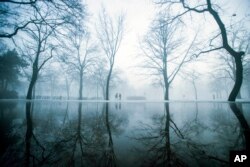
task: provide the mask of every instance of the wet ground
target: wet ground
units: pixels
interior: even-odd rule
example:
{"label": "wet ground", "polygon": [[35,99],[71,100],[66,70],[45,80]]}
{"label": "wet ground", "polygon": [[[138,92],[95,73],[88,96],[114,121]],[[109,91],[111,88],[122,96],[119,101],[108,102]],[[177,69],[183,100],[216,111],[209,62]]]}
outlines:
{"label": "wet ground", "polygon": [[28,102],[11,100],[13,101],[0,101],[0,132],[1,136],[0,159],[0,166],[95,166],[165,166],[229,166],[229,150],[242,150],[249,149],[250,145],[249,129],[250,121],[250,103],[201,102],[174,102],[166,103],[156,102],[147,103],[137,102],[113,102],[109,103],[97,102],[55,101],[38,101]]}

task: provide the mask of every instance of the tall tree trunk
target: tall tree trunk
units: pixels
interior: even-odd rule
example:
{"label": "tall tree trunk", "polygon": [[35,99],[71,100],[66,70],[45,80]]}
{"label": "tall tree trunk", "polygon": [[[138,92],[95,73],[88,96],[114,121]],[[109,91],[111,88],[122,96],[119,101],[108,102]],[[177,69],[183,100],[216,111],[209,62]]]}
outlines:
{"label": "tall tree trunk", "polygon": [[242,63],[241,56],[237,55],[238,56],[234,56],[234,57],[236,64],[236,80],[233,88],[229,96],[228,101],[235,101],[236,98],[240,90],[242,84],[243,78],[243,67]]}
{"label": "tall tree trunk", "polygon": [[238,52],[233,49],[228,43],[227,32],[225,26],[217,12],[212,8],[211,0],[207,0],[208,12],[212,15],[220,29],[222,39],[223,47],[230,55],[234,57],[235,62],[236,66],[236,80],[233,88],[229,96],[228,101],[235,101],[242,84],[243,76],[243,69],[241,57],[242,59],[242,57],[245,53],[241,51]]}
{"label": "tall tree trunk", "polygon": [[32,99],[35,99],[36,97],[36,84],[37,86],[36,82],[33,87],[32,95]]}
{"label": "tall tree trunk", "polygon": [[164,89],[165,87],[164,92],[164,100],[169,100],[169,86],[167,73],[166,68],[163,73],[164,83]]}
{"label": "tall tree trunk", "polygon": [[79,85],[80,83],[79,88],[79,100],[82,100],[83,96],[82,94],[83,86],[83,72],[81,69],[80,74],[80,78]]}
{"label": "tall tree trunk", "polygon": [[169,84],[165,85],[165,91],[164,96],[164,100],[169,100],[169,85],[167,85]]}
{"label": "tall tree trunk", "polygon": [[[38,48],[36,55],[35,60],[32,67],[33,71],[32,70],[32,75],[28,90],[26,97],[27,100],[31,100],[32,98],[32,94],[33,88],[36,82],[38,77],[39,69],[38,65],[39,57],[41,49],[41,44],[39,41]],[[26,111],[27,109],[27,104],[26,106]]]}
{"label": "tall tree trunk", "polygon": [[108,75],[107,79],[106,88],[105,96],[105,100],[109,100],[109,86],[112,73],[113,65],[111,65]]}
{"label": "tall tree trunk", "polygon": [[197,100],[198,99],[197,90],[195,82],[192,82],[194,88],[195,96],[195,100]]}
{"label": "tall tree trunk", "polygon": [[33,89],[37,79],[38,75],[38,69],[33,67],[33,71],[30,83],[28,89],[28,91],[26,97],[27,100],[31,100],[32,99],[32,95]]}
{"label": "tall tree trunk", "polygon": [[165,90],[164,95],[164,100],[169,100],[169,85],[168,78],[167,59],[166,44],[167,43],[164,43],[164,47],[163,60],[163,72],[164,86]]}

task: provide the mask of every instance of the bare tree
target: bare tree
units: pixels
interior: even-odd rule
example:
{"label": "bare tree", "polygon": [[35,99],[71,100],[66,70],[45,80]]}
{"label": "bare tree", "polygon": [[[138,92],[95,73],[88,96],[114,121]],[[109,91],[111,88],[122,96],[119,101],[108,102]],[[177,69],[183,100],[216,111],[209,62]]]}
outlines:
{"label": "bare tree", "polygon": [[68,66],[68,70],[71,74],[74,73],[78,76],[79,82],[79,99],[82,100],[83,98],[83,80],[84,74],[86,74],[95,63],[96,57],[94,54],[96,51],[96,46],[91,42],[90,35],[89,33],[85,33],[82,31],[76,30],[69,35],[69,39],[71,43],[67,49],[70,52],[66,52],[61,58],[62,61]]}
{"label": "bare tree", "polygon": [[185,76],[182,77],[191,83],[194,90],[195,100],[199,99],[198,98],[197,83],[196,83],[199,78],[200,78],[201,74],[198,72],[194,70],[188,71],[186,70],[181,73]]}
{"label": "bare tree", "polygon": [[[37,2],[38,1],[17,1],[7,0],[4,0],[0,1],[0,19],[1,23],[0,34],[0,38],[11,38],[17,34],[19,30],[21,30],[27,27],[29,24],[34,23],[37,21],[34,19],[30,19],[21,18],[20,20],[20,15],[22,15],[22,11],[30,12],[31,8],[34,10],[36,8],[32,7],[33,5],[35,6]],[[19,16],[19,20],[18,18]],[[10,30],[11,28],[11,32]]]}
{"label": "bare tree", "polygon": [[26,28],[27,35],[30,37],[29,40],[23,41],[27,44],[24,44],[25,48],[28,48],[29,50],[28,54],[26,54],[27,56],[32,65],[32,72],[29,85],[28,90],[26,97],[28,100],[32,99],[32,92],[38,77],[40,71],[46,63],[48,61],[52,58],[53,52],[55,48],[54,46],[46,44],[49,43],[49,38],[53,32],[53,29],[48,28],[47,26],[45,27],[41,24],[35,24],[33,28]]}
{"label": "bare tree", "polygon": [[[60,20],[67,21],[73,23],[72,16],[77,17],[81,17],[85,15],[85,11],[80,1],[76,0],[42,0],[44,1],[36,0],[0,0],[0,38],[11,38],[15,36],[19,31],[23,30],[27,27],[32,24],[36,24],[42,21],[49,25],[54,24]],[[49,10],[52,15],[50,15],[50,19],[47,19],[47,14],[44,10]],[[34,13],[36,13],[41,17],[34,17]]]}
{"label": "bare tree", "polygon": [[70,90],[72,83],[73,79],[74,78],[70,76],[68,71],[66,70],[64,70],[65,83],[67,96],[67,100],[71,99],[70,98]]}
{"label": "bare tree", "polygon": [[[246,53],[243,51],[238,51],[229,44],[228,37],[228,32],[225,25],[217,11],[218,8],[219,7],[211,3],[211,0],[204,0],[204,2],[197,1],[196,3],[191,3],[184,0],[160,0],[157,2],[163,5],[168,5],[169,9],[170,9],[177,6],[179,7],[181,6],[183,10],[178,13],[169,20],[171,22],[181,17],[186,14],[193,12],[197,13],[204,14],[208,13],[213,18],[216,23],[218,27],[220,32],[215,36],[211,38],[210,46],[211,48],[207,50],[204,50],[195,55],[197,56],[217,50],[224,49],[233,57],[233,58],[235,62],[236,68],[235,66],[236,72],[236,80],[233,88],[229,96],[228,101],[235,101],[236,97],[237,96],[242,84],[243,77],[242,56]],[[219,37],[221,37],[221,44],[222,45],[216,46],[211,45],[212,41]]]}
{"label": "bare tree", "polygon": [[[243,50],[247,53],[242,56],[243,76],[247,73],[248,69],[247,70],[247,65],[250,61],[247,52],[249,48],[249,43],[250,39],[249,34],[243,27],[242,23],[238,23],[240,24],[239,28],[238,26],[234,26],[232,31],[229,31],[228,35],[229,33],[230,42],[233,48],[238,51]],[[222,51],[221,53],[220,51],[220,56],[219,58],[221,63],[219,65],[217,69],[216,67],[216,71],[218,71],[224,76],[221,76],[229,79],[233,81],[234,82],[236,82],[236,77],[237,79],[236,72],[236,62],[235,62],[233,57],[228,57],[228,54]],[[240,98],[241,98],[241,92],[240,89],[237,97]]]}
{"label": "bare tree", "polygon": [[96,83],[97,99],[99,96],[99,87],[101,88],[101,92],[102,92],[103,99],[105,99],[105,94],[106,84],[106,80],[108,72],[108,71],[105,66],[106,62],[105,63],[105,59],[102,59],[96,63],[96,65],[95,70],[93,70],[94,72],[91,78],[95,80],[94,82]]}
{"label": "bare tree", "polygon": [[[32,72],[29,85],[28,91],[26,97],[28,100],[32,99],[32,92],[38,77],[39,73],[43,67],[52,57],[52,53],[54,52],[56,43],[61,39],[57,36],[68,33],[68,31],[60,29],[60,27],[75,27],[79,26],[79,20],[83,20],[85,15],[84,8],[82,4],[75,0],[63,1],[65,0],[57,1],[35,1],[37,0],[31,1],[25,0],[21,1],[7,0],[0,3],[1,7],[5,6],[9,7],[6,10],[7,14],[11,14],[12,10],[17,11],[18,19],[15,19],[16,16],[15,13],[7,18],[6,27],[1,27],[3,31],[12,26],[17,28],[14,33],[8,33],[4,32],[3,34],[10,38],[16,34],[18,30],[19,24],[28,21],[25,19],[29,18],[28,22],[33,19],[32,24],[28,24],[21,28],[24,33],[20,36],[15,44],[22,50],[26,49],[23,53],[29,61],[32,68]],[[4,19],[5,13],[0,16],[0,19]],[[26,16],[28,13],[29,17]]]}
{"label": "bare tree", "polygon": [[[106,93],[106,87],[107,81],[106,83],[107,76],[109,72],[109,69],[104,65],[108,62],[105,61],[105,59],[100,59],[102,60],[98,60],[95,64],[95,68],[94,66],[93,74],[90,77],[93,83],[96,84],[97,94],[97,98],[99,95],[99,88],[101,88],[101,92],[102,92],[103,99],[105,99]],[[117,87],[118,84],[122,82],[122,80],[119,76],[119,74],[120,74],[118,69],[114,68],[113,72],[112,70],[112,75],[110,79],[109,90],[111,90]]]}
{"label": "bare tree", "polygon": [[[183,65],[193,59],[188,54],[194,41],[193,39],[192,43],[182,56],[180,56],[177,50],[181,48],[181,42],[184,38],[177,38],[178,34],[178,29],[180,26],[179,22],[173,22],[166,25],[166,20],[169,19],[167,14],[159,14],[158,18],[153,22],[153,25],[150,30],[145,37],[144,41],[141,44],[141,49],[145,58],[143,68],[147,69],[150,73],[150,74],[161,78],[159,82],[164,88],[164,100],[169,100],[169,88],[171,84]],[[171,71],[170,67],[174,67]]]}
{"label": "bare tree", "polygon": [[99,16],[99,24],[97,28],[97,35],[100,42],[101,48],[103,51],[107,59],[109,71],[107,77],[106,81],[105,100],[109,100],[109,92],[110,80],[111,78],[114,65],[116,56],[122,40],[124,29],[124,15],[122,15],[118,16],[115,20],[108,16],[104,8],[103,8],[102,12]]}

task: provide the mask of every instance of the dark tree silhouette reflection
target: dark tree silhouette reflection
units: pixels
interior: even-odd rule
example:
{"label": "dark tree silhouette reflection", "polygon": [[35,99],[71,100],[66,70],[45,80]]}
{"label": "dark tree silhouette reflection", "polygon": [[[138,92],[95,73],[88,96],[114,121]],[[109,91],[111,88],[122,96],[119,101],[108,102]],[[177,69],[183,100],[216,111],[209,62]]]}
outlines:
{"label": "dark tree silhouette reflection", "polygon": [[230,106],[237,119],[225,119],[225,114],[230,114],[230,109],[229,111],[226,104],[217,109],[215,108],[210,118],[206,116],[207,121],[202,114],[198,118],[198,109],[204,107],[198,107],[198,104],[195,104],[193,116],[191,119],[188,119],[184,122],[178,122],[178,124],[174,121],[170,112],[169,103],[164,103],[164,114],[160,115],[154,115],[152,118],[152,123],[144,124],[146,123],[140,125],[139,132],[135,132],[133,138],[138,142],[135,148],[135,151],[138,155],[138,152],[143,155],[137,159],[141,163],[140,166],[211,166],[211,164],[221,166],[229,166],[229,151],[234,150],[238,150],[244,148],[244,143],[241,143],[242,139],[242,131],[245,139],[245,148],[249,151],[249,126],[241,110],[237,107],[235,103],[231,103]]}
{"label": "dark tree silhouette reflection", "polygon": [[[55,143],[54,150],[53,164],[61,166],[65,165],[72,166],[102,166],[100,167],[116,166],[116,157],[114,149],[113,144],[112,132],[119,136],[122,132],[121,126],[125,123],[115,114],[110,114],[109,108],[106,108],[106,104],[101,104],[101,108],[98,103],[96,108],[94,105],[92,112],[88,112],[88,104],[79,102],[78,107],[77,121],[69,121],[68,111],[70,107],[66,107],[66,111],[63,117],[63,125],[59,133],[60,135]],[[100,111],[94,111],[100,109]]]}
{"label": "dark tree silhouette reflection", "polygon": [[245,117],[244,117],[243,113],[242,104],[239,104],[239,108],[236,103],[229,103],[229,105],[232,111],[236,117],[239,122],[245,138],[245,149],[249,151],[250,151],[250,129]]}
{"label": "dark tree silhouette reflection", "polygon": [[[33,166],[38,165],[38,166],[42,165],[46,162],[50,155],[50,154],[45,152],[46,150],[45,148],[40,142],[33,131],[33,123],[32,114],[34,102],[28,101],[26,103],[26,126],[25,145],[25,158],[24,165],[27,166]],[[37,148],[34,148],[35,147]]]}
{"label": "dark tree silhouette reflection", "polygon": [[78,166],[92,166],[95,162],[95,153],[93,150],[92,142],[91,139],[91,135],[87,128],[86,123],[84,123],[85,120],[82,113],[83,111],[83,105],[80,101],[78,104],[77,113],[77,120],[72,122],[66,120],[69,119],[68,112],[69,108],[68,104],[67,104],[64,117],[63,118],[63,125],[61,130],[60,131],[61,136],[59,136],[59,137],[55,143],[55,147],[54,161],[57,165]]}
{"label": "dark tree silhouette reflection", "polygon": [[102,165],[105,167],[116,167],[117,165],[116,161],[116,157],[114,149],[112,134],[110,125],[109,114],[109,103],[105,103],[105,124],[107,129],[108,139],[107,146],[105,150],[104,149],[104,154],[103,159],[104,161]]}
{"label": "dark tree silhouette reflection", "polygon": [[142,129],[144,133],[140,134],[139,137],[133,137],[141,143],[143,144],[143,148],[138,148],[137,152],[138,151],[142,151],[146,153],[147,154],[143,154],[143,162],[140,166],[150,166],[154,167],[159,166],[187,166],[182,161],[175,153],[172,149],[171,146],[170,134],[171,128],[175,134],[180,138],[184,138],[180,130],[177,126],[175,122],[171,119],[169,107],[169,103],[164,103],[164,115],[162,116],[157,115],[153,117],[153,121],[155,126],[144,124]]}
{"label": "dark tree silhouette reflection", "polygon": [[[30,110],[25,110],[26,103],[19,102],[15,108],[7,107],[6,109],[0,102],[0,118],[7,121],[8,126],[4,127],[4,143],[8,143],[1,153],[0,162],[0,166],[17,166],[20,164],[23,166],[78,166],[103,167],[126,166],[190,166],[194,167],[199,166],[229,166],[229,150],[249,150],[249,119],[243,110],[248,110],[248,104],[222,103],[215,103],[214,106],[210,103],[180,103],[163,103],[160,108],[158,103],[154,105],[137,103],[125,105],[121,111],[115,108],[115,103],[88,103],[70,102],[67,104],[63,102],[59,102],[47,103],[39,101],[28,101]],[[140,117],[133,111],[140,111],[146,114]],[[131,136],[135,140],[130,140],[127,136]]]}
{"label": "dark tree silhouette reflection", "polygon": [[[0,167],[1,165],[3,166],[13,159],[12,157],[16,154],[15,153],[14,151],[10,151],[9,147],[12,145],[14,145],[18,140],[19,139],[17,134],[14,134],[10,136],[9,133],[12,129],[14,127],[16,127],[17,126],[12,124],[13,120],[17,118],[17,114],[14,111],[17,105],[17,102],[15,101],[4,101],[6,102],[0,101],[0,132],[1,136],[0,149]],[[10,157],[7,156],[9,153]]]}

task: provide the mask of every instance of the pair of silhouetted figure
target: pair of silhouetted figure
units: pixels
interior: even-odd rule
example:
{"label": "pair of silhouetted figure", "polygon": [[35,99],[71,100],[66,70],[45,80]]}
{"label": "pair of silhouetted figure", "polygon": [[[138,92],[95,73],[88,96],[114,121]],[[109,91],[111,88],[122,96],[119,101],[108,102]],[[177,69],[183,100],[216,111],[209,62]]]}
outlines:
{"label": "pair of silhouetted figure", "polygon": [[120,94],[122,93],[116,93],[115,96],[116,101],[117,100],[121,100],[122,95]]}
{"label": "pair of silhouetted figure", "polygon": [[115,103],[115,107],[117,111],[118,109],[121,110],[121,102],[117,103]]}

